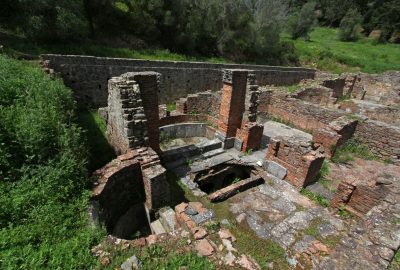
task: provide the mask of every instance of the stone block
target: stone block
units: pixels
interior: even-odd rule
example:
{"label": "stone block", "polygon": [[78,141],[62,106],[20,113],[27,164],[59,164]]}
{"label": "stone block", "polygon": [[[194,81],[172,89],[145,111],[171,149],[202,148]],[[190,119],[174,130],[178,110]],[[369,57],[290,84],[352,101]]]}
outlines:
{"label": "stone block", "polygon": [[279,164],[273,161],[267,161],[269,160],[265,161],[263,165],[264,169],[268,171],[269,173],[282,180],[286,178],[287,174],[287,169]]}

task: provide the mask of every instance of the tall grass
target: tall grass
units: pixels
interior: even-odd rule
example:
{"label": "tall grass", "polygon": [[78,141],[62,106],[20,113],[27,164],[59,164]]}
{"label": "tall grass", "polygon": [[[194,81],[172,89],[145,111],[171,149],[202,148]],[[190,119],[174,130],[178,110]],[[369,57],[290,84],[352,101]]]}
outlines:
{"label": "tall grass", "polygon": [[88,193],[86,189],[89,184],[86,166],[87,150],[82,143],[82,132],[75,123],[75,109],[71,91],[64,86],[61,80],[49,80],[46,74],[38,68],[0,55],[0,269],[91,269],[96,262],[90,253],[90,248],[103,233],[89,227],[87,216]]}
{"label": "tall grass", "polygon": [[[400,45],[396,44],[379,44],[372,40],[364,37],[357,41],[353,42],[344,42],[339,40],[338,33],[339,29],[317,27],[311,34],[311,40],[307,41],[299,39],[294,41],[297,52],[300,58],[300,62],[304,65],[314,67],[323,70],[339,73],[345,72],[360,71],[368,73],[380,73],[389,70],[400,70]],[[285,35],[285,39],[289,39],[288,35]]]}

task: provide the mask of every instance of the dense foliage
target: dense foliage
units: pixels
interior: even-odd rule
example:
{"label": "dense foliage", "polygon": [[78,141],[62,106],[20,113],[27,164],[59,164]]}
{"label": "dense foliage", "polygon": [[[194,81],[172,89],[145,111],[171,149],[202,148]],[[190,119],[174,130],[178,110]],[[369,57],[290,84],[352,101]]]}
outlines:
{"label": "dense foliage", "polygon": [[316,24],[316,18],[315,11],[316,3],[314,2],[308,2],[302,7],[300,11],[294,13],[290,19],[289,21],[289,25],[291,33],[293,39],[297,39],[301,37],[302,37],[306,40],[309,40],[309,34],[313,28]]}
{"label": "dense foliage", "polygon": [[90,252],[90,247],[94,242],[98,233],[88,227],[87,216],[87,193],[85,192],[88,182],[86,167],[86,151],[82,144],[81,130],[74,124],[74,104],[70,90],[65,87],[60,80],[49,80],[45,73],[29,64],[15,61],[0,55],[0,257],[0,269],[86,269],[94,262]]}
{"label": "dense foliage", "polygon": [[354,41],[360,38],[360,30],[361,26],[362,18],[361,14],[356,10],[358,9],[349,9],[349,10],[346,14],[341,21],[340,25],[340,29],[339,36],[342,41]]}

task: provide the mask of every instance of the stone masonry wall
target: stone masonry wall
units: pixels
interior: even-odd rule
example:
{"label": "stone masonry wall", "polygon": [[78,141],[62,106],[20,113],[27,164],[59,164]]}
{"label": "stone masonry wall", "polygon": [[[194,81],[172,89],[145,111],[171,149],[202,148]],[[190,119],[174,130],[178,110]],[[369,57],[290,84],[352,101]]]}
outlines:
{"label": "stone masonry wall", "polygon": [[254,70],[259,85],[265,85],[269,84],[278,85],[291,85],[307,78],[314,78],[315,70],[303,68],[287,67],[280,67],[253,65],[219,64],[188,62],[158,61],[84,56],[62,55],[42,55],[42,64],[44,68],[51,70],[59,74],[63,78],[66,85],[73,89],[79,107],[84,108],[88,107],[97,108],[107,106],[108,86],[108,80],[112,77],[128,72],[154,71],[163,74],[160,83],[160,91],[159,95],[161,103],[170,103],[182,96],[207,90],[220,90],[222,86],[221,78],[222,74],[222,69],[249,69]]}
{"label": "stone masonry wall", "polygon": [[355,134],[357,138],[361,140],[365,144],[367,144],[371,151],[378,155],[384,159],[389,159],[396,163],[396,164],[400,164],[400,127],[392,126],[382,122],[370,120],[360,121],[357,126]]}
{"label": "stone masonry wall", "polygon": [[313,131],[319,128],[325,128],[329,123],[346,114],[344,111],[329,109],[318,106],[314,104],[304,102],[300,100],[291,97],[285,93],[280,93],[266,90],[260,92],[258,110],[261,121],[267,116],[271,116],[279,118],[294,125],[296,127],[303,130]]}
{"label": "stone masonry wall", "polygon": [[158,80],[159,74],[152,72],[142,72],[140,73],[126,73],[121,76],[110,79],[109,84],[108,111],[107,134],[111,144],[117,153],[125,153],[130,149],[150,145],[155,151],[159,151],[159,113],[157,93],[158,93]]}
{"label": "stone masonry wall", "polygon": [[218,118],[220,108],[221,100],[221,91],[214,92],[208,91],[204,91],[206,92],[201,92],[197,94],[190,94],[185,98],[180,98],[176,103],[176,108],[179,113],[186,114],[208,114]]}

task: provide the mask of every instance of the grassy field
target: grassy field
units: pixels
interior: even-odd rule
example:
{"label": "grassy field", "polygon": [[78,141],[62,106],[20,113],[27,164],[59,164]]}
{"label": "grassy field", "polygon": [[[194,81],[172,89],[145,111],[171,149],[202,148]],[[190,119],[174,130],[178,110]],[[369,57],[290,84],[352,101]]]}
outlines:
{"label": "grassy field", "polygon": [[[338,29],[323,28],[317,27],[311,34],[311,41],[306,41],[301,39],[294,41],[296,49],[302,65],[328,71],[337,73],[359,71],[370,73],[380,73],[389,70],[400,70],[400,45],[396,44],[378,44],[372,40],[364,37],[356,42],[343,42],[338,39]],[[289,39],[287,33],[284,38]]]}

